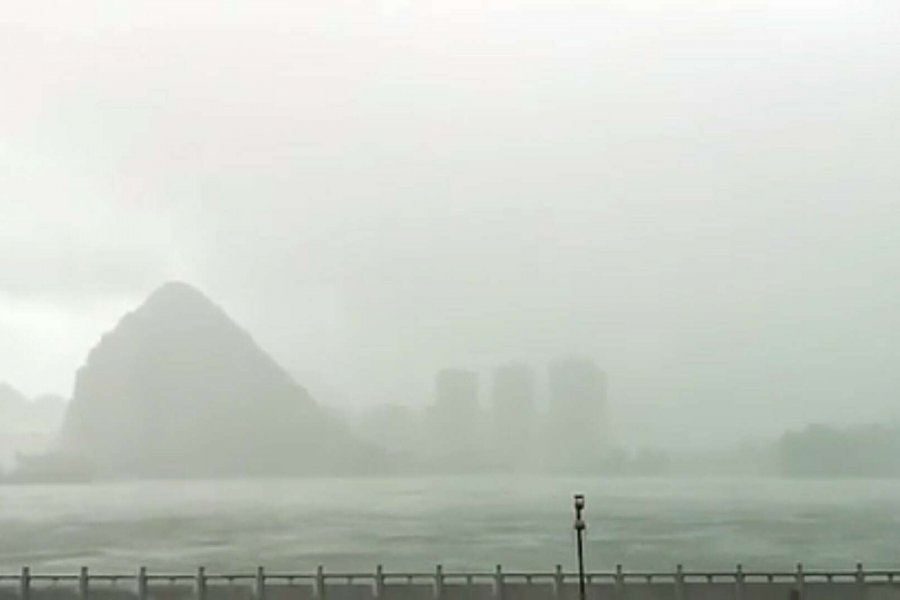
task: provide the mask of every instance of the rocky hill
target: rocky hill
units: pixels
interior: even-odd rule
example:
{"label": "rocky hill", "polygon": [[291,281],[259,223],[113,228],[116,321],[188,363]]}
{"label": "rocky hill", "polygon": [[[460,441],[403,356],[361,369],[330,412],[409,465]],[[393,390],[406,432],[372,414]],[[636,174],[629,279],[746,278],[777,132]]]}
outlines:
{"label": "rocky hill", "polygon": [[124,317],[115,329],[104,336],[78,373],[74,392],[59,441],[59,453],[68,458],[77,456],[94,470],[108,476],[143,477],[203,477],[291,475],[343,472],[358,470],[366,453],[345,425],[326,413],[249,335],[197,289],[182,283],[168,283],[151,295],[141,307]]}

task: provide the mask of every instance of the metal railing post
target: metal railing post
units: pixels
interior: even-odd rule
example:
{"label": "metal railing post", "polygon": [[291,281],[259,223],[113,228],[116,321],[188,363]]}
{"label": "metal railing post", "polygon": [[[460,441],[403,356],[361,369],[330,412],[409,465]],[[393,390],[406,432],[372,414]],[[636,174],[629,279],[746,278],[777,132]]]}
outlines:
{"label": "metal railing post", "polygon": [[858,562],[856,568],[856,582],[858,589],[858,597],[862,600],[866,599],[866,575],[861,562]]}
{"label": "metal railing post", "polygon": [[494,583],[493,596],[495,600],[503,600],[504,596],[504,576],[502,570],[502,566],[498,564],[495,570]]}
{"label": "metal railing post", "polygon": [[439,600],[442,598],[443,594],[444,578],[442,565],[438,564],[435,570],[434,595],[435,600]]}
{"label": "metal railing post", "polygon": [[804,591],[805,577],[802,563],[798,563],[796,569],[796,585],[798,596],[801,600],[805,597]]}
{"label": "metal railing post", "polygon": [[383,566],[379,564],[376,568],[375,580],[374,587],[374,596],[376,600],[382,598],[384,595],[384,577]]}
{"label": "metal railing post", "polygon": [[205,567],[201,566],[197,570],[196,578],[195,582],[196,592],[196,596],[197,600],[206,600],[206,582]]}
{"label": "metal railing post", "polygon": [[317,568],[315,583],[315,596],[317,600],[323,600],[327,597],[324,567],[320,564]]}
{"label": "metal railing post", "polygon": [[82,600],[88,600],[89,592],[89,576],[88,567],[84,566],[80,569],[78,586],[79,590],[79,598]]}
{"label": "metal railing post", "polygon": [[138,599],[141,600],[147,600],[148,596],[147,568],[143,566],[139,568],[137,579]]}
{"label": "metal railing post", "polygon": [[257,569],[255,581],[255,596],[256,600],[265,600],[265,576],[264,567],[260,566]]}
{"label": "metal railing post", "polygon": [[562,600],[563,592],[563,587],[564,579],[562,567],[561,565],[557,564],[555,568],[553,584],[553,596],[555,600]]}
{"label": "metal railing post", "polygon": [[21,571],[20,582],[20,600],[30,600],[30,582],[31,576],[29,567],[23,567]]}
{"label": "metal railing post", "polygon": [[743,600],[744,592],[744,575],[742,565],[738,564],[736,567],[735,578],[735,596],[736,600]]}
{"label": "metal railing post", "polygon": [[675,581],[675,594],[676,600],[684,600],[685,597],[684,592],[684,580],[683,567],[680,563],[676,566]]}

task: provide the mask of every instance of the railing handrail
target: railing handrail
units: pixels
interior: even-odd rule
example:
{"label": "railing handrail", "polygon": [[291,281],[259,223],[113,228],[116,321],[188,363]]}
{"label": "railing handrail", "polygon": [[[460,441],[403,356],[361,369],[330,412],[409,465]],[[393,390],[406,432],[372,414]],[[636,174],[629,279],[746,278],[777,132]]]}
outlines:
{"label": "railing handrail", "polygon": [[[27,568],[17,574],[0,574],[0,581],[20,581],[25,577],[31,582],[77,582],[84,578],[91,581],[105,581],[110,582],[143,580],[147,582],[195,582],[200,576],[206,582],[215,582],[296,580],[313,581],[360,581],[433,580],[438,577],[444,582],[452,584],[458,580],[473,581],[509,581],[513,580],[563,582],[578,579],[577,571],[503,571],[499,568],[494,571],[444,571],[439,568],[434,571],[388,572],[380,568],[372,571],[332,572],[292,572],[280,571],[266,572],[263,568],[253,572],[207,572],[202,567],[199,574],[152,572],[145,569],[127,574],[93,572],[83,569],[82,573],[36,573]],[[870,578],[900,578],[900,569],[865,569],[858,565],[856,569],[832,570],[806,570],[802,569],[770,571],[760,570],[745,571],[739,566],[734,570],[684,570],[680,568],[670,571],[627,571],[621,568],[611,571],[594,571],[586,573],[587,580],[630,581],[637,580],[665,582],[697,580],[751,580],[755,579],[784,580],[848,579],[855,580]]]}

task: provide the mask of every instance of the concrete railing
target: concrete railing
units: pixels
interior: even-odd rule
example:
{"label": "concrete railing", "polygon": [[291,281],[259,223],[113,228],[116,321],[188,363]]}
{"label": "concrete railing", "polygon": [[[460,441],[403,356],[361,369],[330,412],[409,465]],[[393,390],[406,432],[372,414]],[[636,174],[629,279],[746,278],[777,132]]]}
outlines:
{"label": "concrete railing", "polygon": [[[494,572],[444,572],[440,565],[433,572],[387,573],[380,566],[372,573],[327,573],[321,567],[314,573],[267,572],[261,567],[251,573],[212,574],[200,567],[194,575],[149,573],[145,567],[130,575],[93,574],[85,567],[77,574],[37,574],[26,568],[14,575],[0,575],[0,600],[578,600],[578,574],[564,572],[560,566],[551,572],[505,572],[498,566]],[[797,597],[807,599],[900,599],[900,570],[865,570],[861,564],[849,571],[806,571],[799,565],[795,570],[780,572],[745,571],[739,566],[733,571],[688,571],[679,566],[673,572],[628,572],[619,567],[610,572],[593,572],[586,575],[588,600],[709,599],[755,600]]]}

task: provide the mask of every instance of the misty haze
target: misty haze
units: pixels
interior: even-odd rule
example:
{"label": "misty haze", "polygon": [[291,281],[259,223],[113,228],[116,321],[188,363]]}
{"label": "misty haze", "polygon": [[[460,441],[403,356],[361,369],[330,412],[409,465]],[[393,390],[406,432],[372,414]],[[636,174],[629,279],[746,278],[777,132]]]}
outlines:
{"label": "misty haze", "polygon": [[[830,587],[842,575],[862,597],[900,598],[900,4],[885,0],[689,1],[0,2],[0,600],[63,600],[40,585],[78,585],[70,591],[85,600],[97,584],[81,568],[133,577],[135,600],[181,599],[177,578],[161,592],[146,572],[188,574],[196,600],[289,594],[295,579],[272,583],[258,570],[252,588],[206,587],[214,573],[249,573],[261,565],[280,574],[324,570],[372,573],[373,588],[332,587],[333,600],[585,600],[587,592],[621,596],[628,580],[617,565],[642,572],[640,584],[682,599],[755,596],[744,572],[760,577],[759,597],[842,597]],[[427,591],[411,578],[393,583],[375,566],[404,573],[431,573]],[[665,584],[646,574],[673,573],[676,564],[703,571],[694,590],[678,569]],[[608,581],[584,579],[575,549],[583,542],[588,570],[609,574]],[[325,571],[319,571],[308,590],[310,600],[324,600]],[[584,539],[573,493],[586,495]],[[721,590],[708,572],[726,573]]]}

